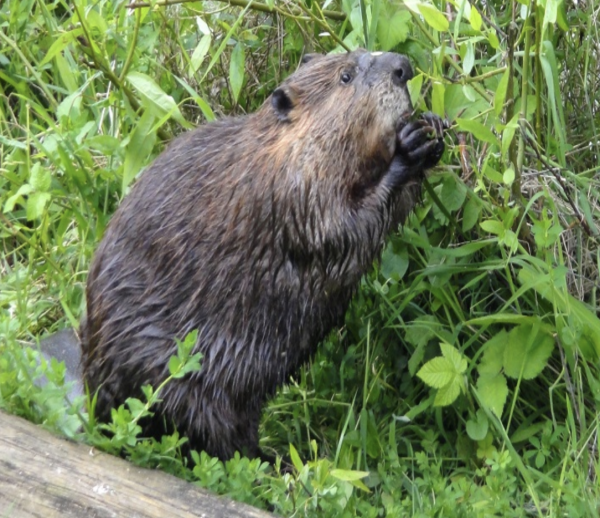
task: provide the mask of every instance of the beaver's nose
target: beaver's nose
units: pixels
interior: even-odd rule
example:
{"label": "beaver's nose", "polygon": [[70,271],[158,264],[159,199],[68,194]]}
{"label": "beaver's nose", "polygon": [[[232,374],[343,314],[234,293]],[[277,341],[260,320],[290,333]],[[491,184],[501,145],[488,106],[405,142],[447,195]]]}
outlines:
{"label": "beaver's nose", "polygon": [[413,76],[412,68],[407,57],[400,54],[389,52],[366,52],[359,57],[359,66],[363,69],[374,73],[380,77],[391,72],[392,80],[393,84],[400,86],[404,86]]}
{"label": "beaver's nose", "polygon": [[397,54],[391,54],[392,78],[393,83],[398,86],[404,85],[409,80],[413,77],[413,71],[408,59],[405,56]]}

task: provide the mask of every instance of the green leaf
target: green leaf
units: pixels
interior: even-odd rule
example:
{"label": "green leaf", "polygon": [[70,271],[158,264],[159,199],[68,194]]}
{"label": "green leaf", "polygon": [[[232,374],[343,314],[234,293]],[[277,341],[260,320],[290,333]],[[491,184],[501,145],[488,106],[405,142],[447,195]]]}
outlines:
{"label": "green leaf", "polygon": [[203,35],[200,40],[193,52],[190,61],[190,75],[193,75],[197,72],[210,48],[211,41],[212,39],[210,33]]}
{"label": "green leaf", "polygon": [[138,399],[130,397],[126,399],[126,403],[133,417],[135,418],[143,414],[147,411],[144,403]]}
{"label": "green leaf", "polygon": [[237,102],[240,94],[244,79],[245,69],[245,57],[244,46],[239,40],[232,51],[230,63],[230,70],[229,68],[231,90],[235,101]]}
{"label": "green leaf", "polygon": [[503,180],[506,185],[511,186],[515,179],[515,172],[513,168],[509,167],[510,168],[506,169],[503,175]]}
{"label": "green leaf", "polygon": [[436,357],[425,364],[416,375],[425,383],[432,388],[441,388],[450,384],[456,375],[456,372],[454,366],[451,361],[443,357]]}
{"label": "green leaf", "polygon": [[3,210],[4,213],[8,213],[13,211],[16,203],[21,202],[22,204],[22,197],[32,192],[34,190],[30,184],[24,184],[19,187],[16,193],[9,197],[6,201]]}
{"label": "green leaf", "polygon": [[507,330],[501,330],[484,344],[483,347],[484,352],[478,368],[479,376],[487,375],[489,378],[499,374],[504,364],[504,355],[507,345],[509,337]]}
{"label": "green leaf", "polygon": [[470,10],[469,21],[471,25],[474,30],[479,32],[481,30],[482,22],[482,18],[480,14],[476,8],[472,5],[471,4]]}
{"label": "green leaf", "polygon": [[418,74],[410,80],[407,83],[411,100],[413,106],[417,107],[420,100],[422,103],[421,92],[422,86],[424,78],[423,74]]}
{"label": "green leaf", "polygon": [[494,375],[486,374],[480,374],[477,383],[477,391],[480,397],[481,402],[485,407],[490,409],[496,416],[501,417],[508,395],[508,389],[506,377],[503,374],[499,373]]}
{"label": "green leaf", "polygon": [[121,144],[120,140],[110,135],[96,135],[87,139],[86,138],[86,143],[90,148],[98,151],[106,156],[110,156],[117,152]]}
{"label": "green leaf", "polygon": [[432,111],[442,117],[444,116],[445,112],[444,102],[445,98],[445,88],[444,84],[438,81],[432,81],[432,102],[431,100],[432,107]]}
{"label": "green leaf", "polygon": [[383,276],[388,279],[400,280],[404,275],[408,268],[409,262],[408,255],[408,251],[406,247],[402,247],[398,252],[395,252],[393,244],[389,242],[382,254],[380,271]]}
{"label": "green leaf", "polygon": [[352,481],[359,480],[368,476],[370,472],[362,471],[349,470],[335,469],[330,470],[330,475],[339,480],[351,482]]}
{"label": "green leaf", "polygon": [[500,42],[496,33],[495,29],[491,28],[489,28],[486,32],[486,36],[490,44],[494,50],[498,50],[500,47]]}
{"label": "green leaf", "polygon": [[479,409],[476,414],[476,420],[469,419],[466,424],[466,430],[469,437],[474,441],[482,441],[487,435],[489,427],[489,423],[487,417],[485,413],[482,409]]}
{"label": "green leaf", "polygon": [[179,357],[175,356],[171,356],[169,359],[168,365],[169,373],[170,375],[175,377],[180,370],[182,365],[182,361]]}
{"label": "green leaf", "polygon": [[480,227],[485,231],[492,234],[497,235],[503,235],[505,231],[504,227],[502,223],[496,220],[489,219],[481,222]]}
{"label": "green leaf", "polygon": [[498,145],[498,140],[497,138],[488,127],[477,121],[473,120],[458,118],[456,121],[458,125],[461,130],[466,131],[473,134],[476,138],[482,141]]}
{"label": "green leaf", "polygon": [[542,330],[538,322],[532,324],[526,324],[518,326],[510,331],[507,345],[505,349],[504,360],[504,371],[506,375],[513,378],[532,379],[541,373],[546,366],[549,358],[554,348],[554,339],[550,334]]}
{"label": "green leaf", "polygon": [[127,188],[131,182],[141,170],[153,148],[156,138],[156,132],[152,131],[155,118],[151,111],[145,111],[133,131],[126,149],[122,182],[122,192],[125,193]]}
{"label": "green leaf", "polygon": [[466,197],[467,189],[465,185],[454,175],[449,174],[444,176],[442,187],[438,194],[443,205],[449,212],[454,212],[461,208]]}
{"label": "green leaf", "polygon": [[441,12],[434,6],[429,4],[422,4],[418,4],[418,9],[428,25],[429,25],[434,29],[441,32],[447,31],[449,28],[449,23],[445,15]]}
{"label": "green leaf", "polygon": [[481,209],[480,205],[475,197],[472,197],[465,205],[463,210],[462,229],[464,233],[470,230],[474,227],[478,220]]}
{"label": "green leaf", "polygon": [[438,390],[434,399],[434,406],[447,406],[453,403],[458,397],[460,393],[461,383],[459,379],[454,379],[450,384]]}
{"label": "green leaf", "polygon": [[463,355],[453,346],[445,342],[441,342],[440,346],[443,356],[451,363],[456,374],[465,374],[467,367],[467,362]]}
{"label": "green leaf", "polygon": [[290,442],[289,446],[290,450],[290,458],[293,464],[297,471],[301,472],[304,466],[297,451],[295,447]]}
{"label": "green leaf", "polygon": [[388,9],[382,9],[378,21],[377,30],[377,34],[380,46],[383,51],[388,51],[395,47],[400,43],[405,42],[409,32],[411,16],[409,12],[405,10],[396,11],[390,18]]}
{"label": "green leaf", "polygon": [[185,120],[173,98],[165,93],[155,81],[147,75],[140,72],[132,71],[126,75],[127,81],[137,90],[140,95],[141,100],[147,110],[154,111],[158,119],[167,114],[186,128],[190,128],[192,126]]}
{"label": "green leaf", "polygon": [[503,74],[498,84],[494,97],[494,110],[497,116],[502,112],[504,106],[504,102],[506,97],[508,84],[509,80],[510,70],[507,68]]}
{"label": "green leaf", "polygon": [[[600,355],[600,320],[586,305],[569,294],[563,286],[559,286],[554,282],[549,274],[542,274],[530,267],[524,267],[518,274],[519,281],[525,286],[533,289],[539,294],[558,308],[558,311],[563,314],[568,315],[581,330],[582,336],[585,340],[584,344],[592,344],[596,356],[595,361]],[[589,358],[590,352],[589,347],[583,348],[581,342],[577,348]]]}
{"label": "green leaf", "polygon": [[505,126],[502,132],[502,155],[505,159],[508,155],[509,149],[515,133],[518,128],[518,121],[519,115],[517,112],[513,117]]}
{"label": "green leaf", "polygon": [[470,41],[465,42],[465,50],[463,60],[463,70],[465,75],[469,75],[474,65],[475,57],[475,51],[473,43]]}
{"label": "green leaf", "polygon": [[51,174],[49,170],[45,168],[42,168],[40,163],[36,162],[31,169],[29,182],[35,191],[49,191],[51,184]]}
{"label": "green leaf", "polygon": [[27,200],[26,209],[27,221],[33,221],[42,217],[46,206],[49,201],[50,201],[51,197],[50,193],[44,192],[35,192],[30,194]]}
{"label": "green leaf", "polygon": [[207,121],[212,121],[216,118],[209,104],[194,91],[186,82],[179,78],[175,76],[176,81],[185,89],[201,110]]}
{"label": "green leaf", "polygon": [[58,54],[71,43],[79,36],[83,34],[83,29],[80,27],[65,33],[60,34],[55,40],[47,51],[46,55],[43,59],[38,66],[41,69],[48,63]]}

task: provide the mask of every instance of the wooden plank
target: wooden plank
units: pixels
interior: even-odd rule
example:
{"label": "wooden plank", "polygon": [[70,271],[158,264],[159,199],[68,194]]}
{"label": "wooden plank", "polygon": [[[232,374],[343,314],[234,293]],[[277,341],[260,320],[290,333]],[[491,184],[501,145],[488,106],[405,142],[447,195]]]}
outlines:
{"label": "wooden plank", "polygon": [[14,518],[106,518],[110,517],[153,518],[177,517],[188,518],[267,518],[271,515],[247,505],[213,495],[191,484],[163,472],[139,468],[122,459],[97,451],[86,445],[74,443],[58,437],[23,419],[0,412],[0,516]]}

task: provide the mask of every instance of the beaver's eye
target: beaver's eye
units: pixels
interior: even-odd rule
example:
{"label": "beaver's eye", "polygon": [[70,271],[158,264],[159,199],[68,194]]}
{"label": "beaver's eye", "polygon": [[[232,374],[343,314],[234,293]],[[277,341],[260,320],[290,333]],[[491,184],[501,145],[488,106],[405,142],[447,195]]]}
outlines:
{"label": "beaver's eye", "polygon": [[340,80],[342,84],[348,84],[352,81],[353,77],[354,76],[350,73],[346,71],[342,73],[340,77]]}

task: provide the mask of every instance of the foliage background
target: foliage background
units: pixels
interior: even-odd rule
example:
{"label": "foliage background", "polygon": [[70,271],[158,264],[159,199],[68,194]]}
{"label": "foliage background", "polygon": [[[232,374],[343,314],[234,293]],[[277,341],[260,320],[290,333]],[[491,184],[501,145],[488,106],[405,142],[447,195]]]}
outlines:
{"label": "foliage background", "polygon": [[[598,2],[523,1],[506,2],[351,0],[248,3],[244,0],[134,3],[116,0],[5,0],[0,6],[0,222],[2,245],[0,293],[0,406],[63,433],[125,455],[137,463],[160,466],[211,489],[289,516],[599,516],[598,467],[600,322],[597,317],[600,83]],[[331,334],[314,360],[270,404],[261,427],[262,448],[290,456],[297,470],[288,475],[255,461],[237,458],[223,464],[202,454],[187,468],[177,457],[178,437],[165,438],[160,445],[140,438],[136,424],[157,394],[118,410],[110,426],[97,425],[77,404],[65,405],[62,367],[36,363],[35,338],[66,326],[76,326],[84,308],[84,285],[90,257],[117,205],[139,173],[174,135],[217,117],[254,111],[307,52],[338,52],[362,46],[371,50],[392,50],[409,55],[418,73],[410,86],[416,106],[444,115],[452,124],[442,165],[429,176],[422,203],[405,227],[391,238],[380,262],[363,282],[342,329]],[[42,390],[32,382],[44,372],[50,381]],[[182,365],[190,359],[182,348]]]}

